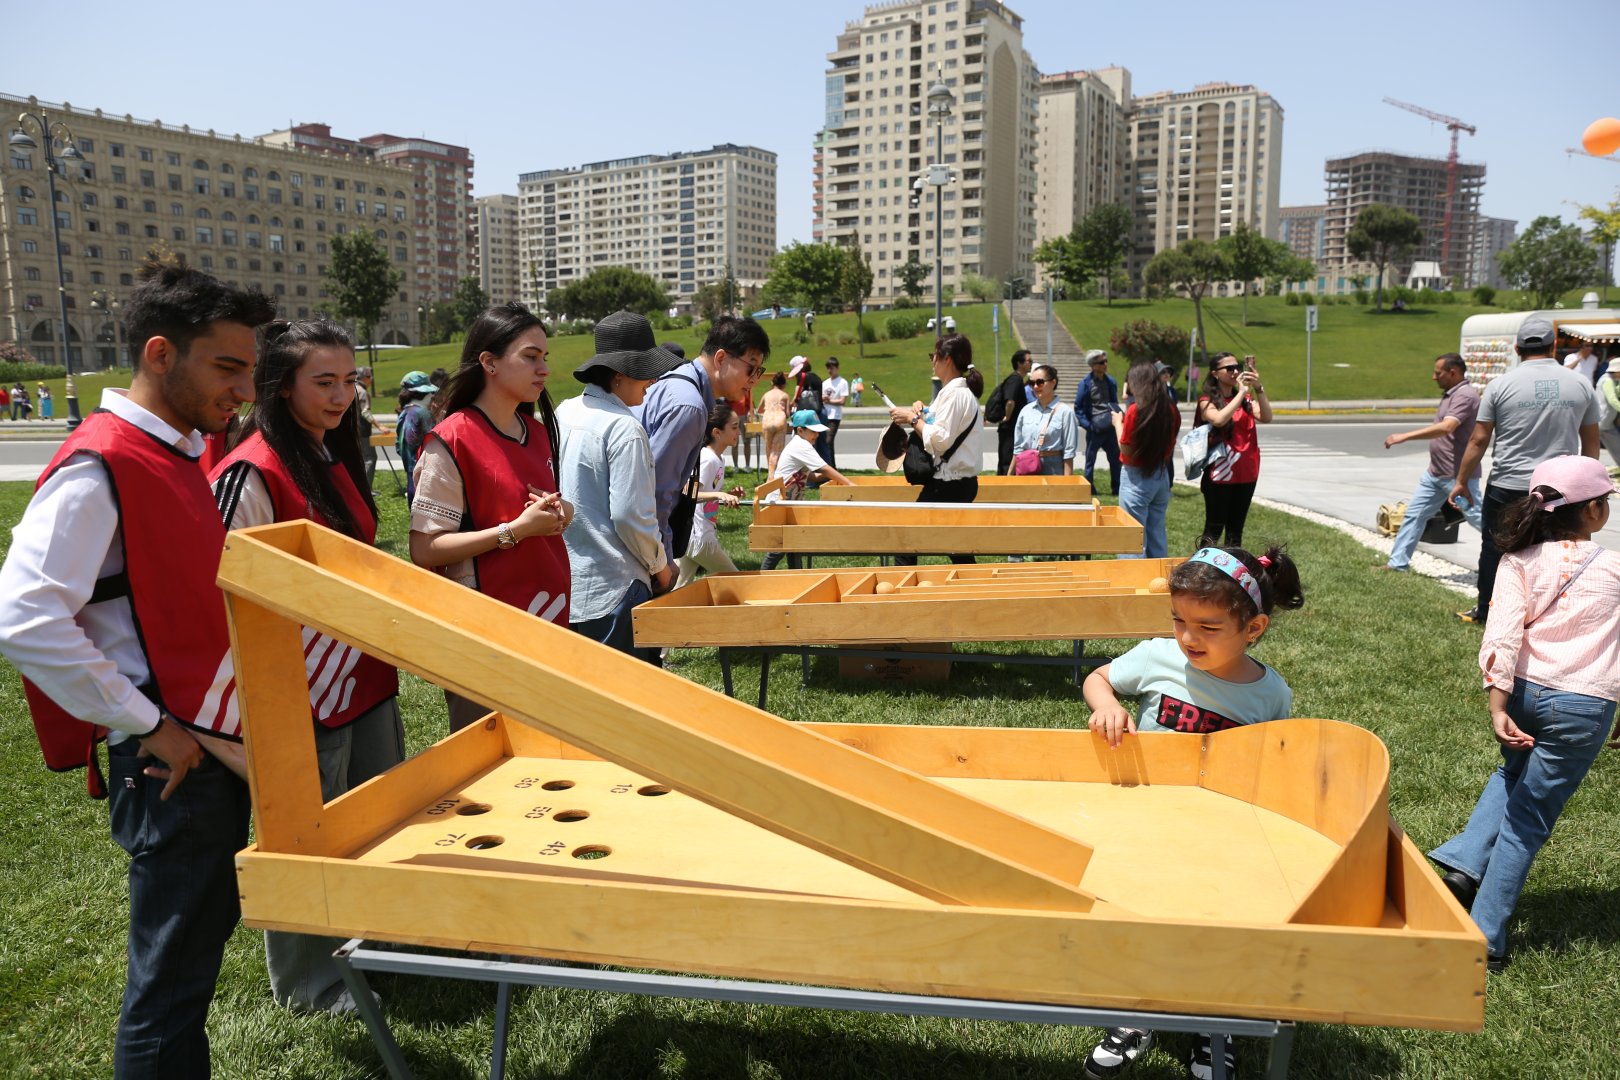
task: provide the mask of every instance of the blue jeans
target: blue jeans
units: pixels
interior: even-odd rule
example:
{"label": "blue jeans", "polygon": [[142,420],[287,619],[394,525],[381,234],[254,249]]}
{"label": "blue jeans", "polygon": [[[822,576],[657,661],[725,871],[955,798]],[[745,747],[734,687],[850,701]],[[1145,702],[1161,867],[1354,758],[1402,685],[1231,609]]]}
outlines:
{"label": "blue jeans", "polygon": [[1471,915],[1486,938],[1490,956],[1506,956],[1509,923],[1533,860],[1549,836],[1563,808],[1603,747],[1616,710],[1614,701],[1558,690],[1516,679],[1507,710],[1518,727],[1537,741],[1531,750],[1502,749],[1503,762],[1489,778],[1463,831],[1429,853],[1432,860],[1448,869],[1462,872],[1479,884]]}
{"label": "blue jeans", "polygon": [[1126,464],[1124,468],[1118,503],[1120,507],[1142,524],[1144,543],[1141,555],[1121,555],[1120,558],[1163,558],[1168,556],[1166,516],[1171,494],[1171,478],[1167,466],[1141,468]]}
{"label": "blue jeans", "polygon": [[1086,443],[1084,459],[1084,475],[1095,491],[1094,472],[1096,458],[1100,452],[1105,454],[1109,468],[1112,493],[1118,496],[1121,488],[1121,467],[1120,450],[1117,434],[1111,423],[1105,423],[1096,429],[1088,428],[1086,432]]}
{"label": "blue jeans", "polygon": [[632,612],[634,608],[652,598],[649,584],[638,580],[631,583],[624,595],[612,611],[598,618],[571,623],[571,629],[591,639],[661,667],[660,650],[656,648],[637,648],[634,643]]}
{"label": "blue jeans", "polygon": [[115,1045],[114,1076],[120,1080],[210,1076],[209,1047],[205,1025],[225,946],[240,917],[234,857],[247,844],[250,803],[248,786],[211,756],[188,773],[166,802],[159,798],[164,781],[144,776],[142,770],[156,759],[136,757],[139,743],[132,738],[110,748],[108,767],[109,808],[112,837],[129,853],[130,918],[126,985]]}
{"label": "blue jeans", "polygon": [[[1453,484],[1453,477],[1437,477],[1425,471],[1407,502],[1405,517],[1395,539],[1387,564],[1391,569],[1406,570],[1427,521],[1440,511]],[[1462,509],[1468,523],[1477,530],[1482,530],[1482,504],[1479,481],[1477,477],[1467,484],[1471,502]]]}

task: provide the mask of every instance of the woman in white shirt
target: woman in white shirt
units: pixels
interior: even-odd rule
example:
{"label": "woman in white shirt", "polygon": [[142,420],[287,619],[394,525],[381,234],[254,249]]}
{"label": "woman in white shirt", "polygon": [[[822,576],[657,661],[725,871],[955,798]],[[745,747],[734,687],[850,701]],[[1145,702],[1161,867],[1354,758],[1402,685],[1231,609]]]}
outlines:
{"label": "woman in white shirt", "polygon": [[[931,356],[932,377],[944,384],[930,407],[917,400],[911,407],[896,407],[890,411],[893,422],[917,434],[934,459],[935,475],[920,491],[917,502],[971,503],[976,499],[982,456],[980,439],[981,413],[978,400],[984,386],[982,374],[973,366],[971,343],[965,335],[954,334],[938,339]],[[916,565],[916,555],[897,555],[897,565]],[[974,563],[972,555],[950,555],[952,563]]]}

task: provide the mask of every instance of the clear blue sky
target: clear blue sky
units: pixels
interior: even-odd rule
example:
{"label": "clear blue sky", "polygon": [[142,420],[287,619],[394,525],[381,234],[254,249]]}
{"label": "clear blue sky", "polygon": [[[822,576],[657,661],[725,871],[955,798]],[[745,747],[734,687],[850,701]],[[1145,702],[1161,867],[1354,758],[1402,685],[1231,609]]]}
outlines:
{"label": "clear blue sky", "polygon": [[[476,194],[515,192],[518,172],[634,155],[696,149],[727,141],[761,146],[778,154],[778,244],[811,236],[811,141],[822,122],[824,60],[844,22],[860,18],[862,4],[740,2],[434,3],[280,3],[266,11],[249,4],[80,2],[52,21],[19,18],[16,0],[0,3],[0,32],[7,40],[0,91],[228,133],[259,134],[299,121],[323,121],[350,137],[385,131],[469,145],[476,157]],[[1387,95],[1470,121],[1480,134],[1463,137],[1462,157],[1488,164],[1483,210],[1525,224],[1539,214],[1574,215],[1566,200],[1592,204],[1620,197],[1620,163],[1566,155],[1591,119],[1620,115],[1620,60],[1614,50],[1613,0],[1551,0],[1533,6],[1501,2],[1382,5],[1364,14],[1335,3],[1094,3],[1083,0],[1023,0],[1010,6],[1025,19],[1025,46],[1043,72],[1122,64],[1138,94],[1218,80],[1256,84],[1285,108],[1282,204],[1321,203],[1323,159],[1370,148],[1443,156],[1449,141],[1444,127],[1380,102]]]}

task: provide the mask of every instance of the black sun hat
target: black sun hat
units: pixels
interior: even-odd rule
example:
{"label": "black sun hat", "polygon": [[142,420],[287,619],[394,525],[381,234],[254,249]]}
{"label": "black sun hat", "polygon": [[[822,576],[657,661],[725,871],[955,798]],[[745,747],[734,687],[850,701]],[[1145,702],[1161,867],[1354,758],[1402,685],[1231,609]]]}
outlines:
{"label": "black sun hat", "polygon": [[574,378],[584,381],[584,373],[596,367],[607,367],[632,379],[654,379],[683,363],[683,359],[658,346],[650,323],[645,316],[630,311],[619,311],[599,321],[594,332],[596,355],[574,371]]}

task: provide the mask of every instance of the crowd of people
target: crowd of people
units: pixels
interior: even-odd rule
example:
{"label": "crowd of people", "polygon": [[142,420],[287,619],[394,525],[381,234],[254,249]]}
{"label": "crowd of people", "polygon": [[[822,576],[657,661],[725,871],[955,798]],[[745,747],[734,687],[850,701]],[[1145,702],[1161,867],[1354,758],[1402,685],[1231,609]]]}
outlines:
{"label": "crowd of people", "polygon": [[[272,302],[180,265],[152,263],[125,310],[135,365],[129,390],[111,389],[46,467],[0,571],[0,650],[20,671],[49,765],[88,768],[90,792],[110,799],[112,836],[129,854],[130,921],[126,987],[115,1043],[116,1076],[208,1075],[206,1020],[225,945],[239,914],[232,856],[247,843],[250,805],[224,606],[213,577],[228,530],[307,518],[367,545],[376,543],[379,516],[367,454],[376,422],[351,335],[328,320],[277,320]],[[400,381],[396,445],[409,477],[409,557],[416,565],[656,666],[661,656],[635,647],[630,614],[639,603],[699,575],[736,569],[717,536],[717,514],[744,494],[726,479],[725,452],[738,444],[772,345],[752,318],[717,317],[695,358],[657,342],[647,318],[623,311],[597,323],[592,356],[570,372],[579,390],[555,406],[546,326],[520,304],[487,308],[469,326],[455,371],[410,372]],[[1532,860],[1609,734],[1620,689],[1620,559],[1591,540],[1607,521],[1613,484],[1596,459],[1601,399],[1613,402],[1620,361],[1588,372],[1553,361],[1553,328],[1531,319],[1519,332],[1520,366],[1475,394],[1455,353],[1434,361],[1442,399],[1433,423],[1389,440],[1432,439],[1430,465],[1412,502],[1430,510],[1454,501],[1487,535],[1476,621],[1487,621],[1479,661],[1503,758],[1462,831],[1430,854],[1486,936],[1493,969],[1508,961],[1507,925]],[[1249,655],[1278,612],[1304,604],[1300,570],[1281,545],[1253,555],[1242,540],[1261,462],[1257,430],[1273,413],[1253,357],[1214,356],[1192,411],[1220,451],[1203,479],[1204,539],[1168,579],[1173,636],[1147,641],[1089,675],[1083,689],[1091,730],[1112,748],[1134,733],[1204,733],[1290,716],[1293,694],[1281,674]],[[1057,371],[1020,350],[989,400],[967,336],[947,332],[930,349],[933,401],[891,406],[880,457],[919,452],[919,502],[972,503],[978,491],[984,428],[996,428],[998,472],[1073,476],[1083,446],[1087,479],[1103,454],[1121,505],[1144,526],[1143,557],[1166,557],[1172,462],[1182,421],[1163,363],[1132,363],[1123,394],[1097,349],[1072,403],[1061,400]],[[306,679],[322,800],[331,800],[405,759],[397,671],[358,649],[305,629]],[[757,403],[767,465],[783,499],[799,498],[809,484],[847,484],[833,453],[843,408],[861,393],[829,358],[824,380],[798,355]],[[293,1010],[344,1013],[357,1007],[331,960],[333,940],[269,931],[265,958],[273,1000]],[[1114,1077],[1150,1045],[1151,1031],[1114,1027],[1090,1055],[1087,1076]],[[451,731],[483,716],[482,705],[445,692]],[[1387,568],[1404,569],[1416,537],[1403,528]],[[1193,1045],[1192,1075],[1210,1076],[1212,1052],[1206,1039]],[[1494,439],[1493,470],[1481,490],[1478,464]],[[108,742],[105,777],[95,747]]]}

